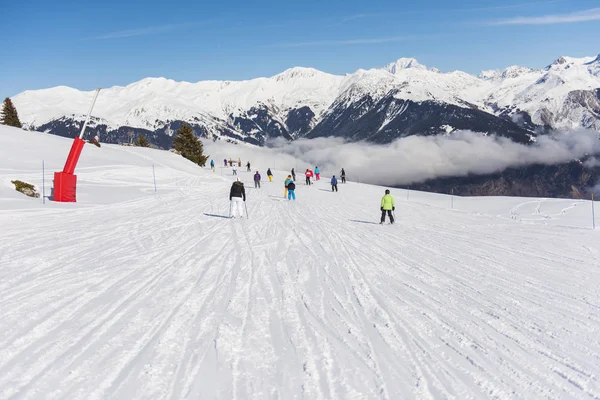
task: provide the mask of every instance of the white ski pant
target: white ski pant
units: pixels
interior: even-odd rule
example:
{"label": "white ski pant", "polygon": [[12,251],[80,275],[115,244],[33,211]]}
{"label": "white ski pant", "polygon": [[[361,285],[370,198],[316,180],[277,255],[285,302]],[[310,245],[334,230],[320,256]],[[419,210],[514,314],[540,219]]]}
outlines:
{"label": "white ski pant", "polygon": [[239,217],[243,217],[244,215],[244,210],[243,199],[239,197],[233,197],[232,199],[231,216],[235,217],[238,213],[239,211]]}

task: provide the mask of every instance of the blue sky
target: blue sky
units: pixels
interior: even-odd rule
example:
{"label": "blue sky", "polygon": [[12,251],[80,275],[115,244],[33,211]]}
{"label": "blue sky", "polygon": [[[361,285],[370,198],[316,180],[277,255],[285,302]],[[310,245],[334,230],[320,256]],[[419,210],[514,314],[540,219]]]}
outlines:
{"label": "blue sky", "polygon": [[293,66],[306,66],[337,74],[351,73],[358,69],[380,67],[401,57],[416,57],[421,63],[447,71],[459,69],[472,73],[516,64],[541,68],[563,54],[577,57],[600,54],[600,2],[596,0],[465,0],[458,2],[443,0],[402,1],[308,0],[293,2],[262,0],[251,1],[228,0],[217,2],[189,1],[124,1],[105,0],[97,2],[31,0],[0,3],[0,25],[4,28],[0,57],[0,97],[12,96],[24,90],[66,85],[84,90],[128,84],[146,77],[163,77],[194,82],[207,79],[236,80],[273,75]]}

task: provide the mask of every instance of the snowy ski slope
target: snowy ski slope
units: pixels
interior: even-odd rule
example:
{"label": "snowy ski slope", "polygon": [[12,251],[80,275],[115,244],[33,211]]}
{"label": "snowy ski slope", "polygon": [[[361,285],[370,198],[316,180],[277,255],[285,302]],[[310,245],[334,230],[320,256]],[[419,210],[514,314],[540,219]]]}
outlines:
{"label": "snowy ski slope", "polygon": [[[77,204],[42,203],[41,199],[28,199],[10,189],[11,178],[41,184],[41,159],[50,172],[61,169],[71,140],[0,126],[0,399],[437,399],[445,398],[600,399],[600,232],[591,230],[590,202],[550,199],[454,198],[454,211],[448,196],[411,192],[391,189],[396,199],[397,225],[377,225],[382,187],[348,183],[332,194],[326,180],[310,187],[298,184],[296,203],[282,199],[284,172],[275,171],[274,183],[266,181],[266,166],[252,159],[263,175],[263,189],[252,188],[250,173],[239,172],[247,184],[249,220],[223,219],[228,210],[229,171],[200,169],[170,152],[104,145],[101,149],[86,145],[77,170],[80,181]],[[158,192],[154,194],[152,163],[156,169]]]}

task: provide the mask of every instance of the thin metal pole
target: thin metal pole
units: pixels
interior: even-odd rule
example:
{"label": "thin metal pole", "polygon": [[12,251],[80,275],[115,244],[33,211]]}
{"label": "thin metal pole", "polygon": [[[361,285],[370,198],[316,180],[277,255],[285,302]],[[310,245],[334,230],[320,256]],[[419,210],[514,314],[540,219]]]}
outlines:
{"label": "thin metal pole", "polygon": [[42,162],[42,190],[43,204],[45,204],[45,170],[44,159]]}
{"label": "thin metal pole", "polygon": [[98,88],[95,93],[92,103],[88,112],[88,114],[85,121],[80,134],[78,139],[82,139],[84,133],[88,123],[94,106],[100,90],[102,89]]}
{"label": "thin metal pole", "polygon": [[155,172],[155,168],[154,164],[152,165],[153,169],[153,178],[154,182],[155,194],[157,191],[156,183]]}
{"label": "thin metal pole", "polygon": [[451,209],[453,209],[454,198],[453,197],[454,190],[452,188],[451,195]]}
{"label": "thin metal pole", "polygon": [[595,221],[594,204],[594,194],[592,194],[592,222],[593,228],[595,231]]}

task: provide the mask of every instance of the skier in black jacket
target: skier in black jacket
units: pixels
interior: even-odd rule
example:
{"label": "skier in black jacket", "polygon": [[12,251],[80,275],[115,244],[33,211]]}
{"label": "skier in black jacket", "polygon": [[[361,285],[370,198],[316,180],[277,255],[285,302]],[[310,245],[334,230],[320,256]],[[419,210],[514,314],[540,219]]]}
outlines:
{"label": "skier in black jacket", "polygon": [[239,213],[240,218],[243,218],[243,204],[246,200],[245,188],[242,181],[237,180],[233,182],[231,187],[229,196],[231,204],[230,209],[230,217],[235,218],[236,213],[240,212]]}

